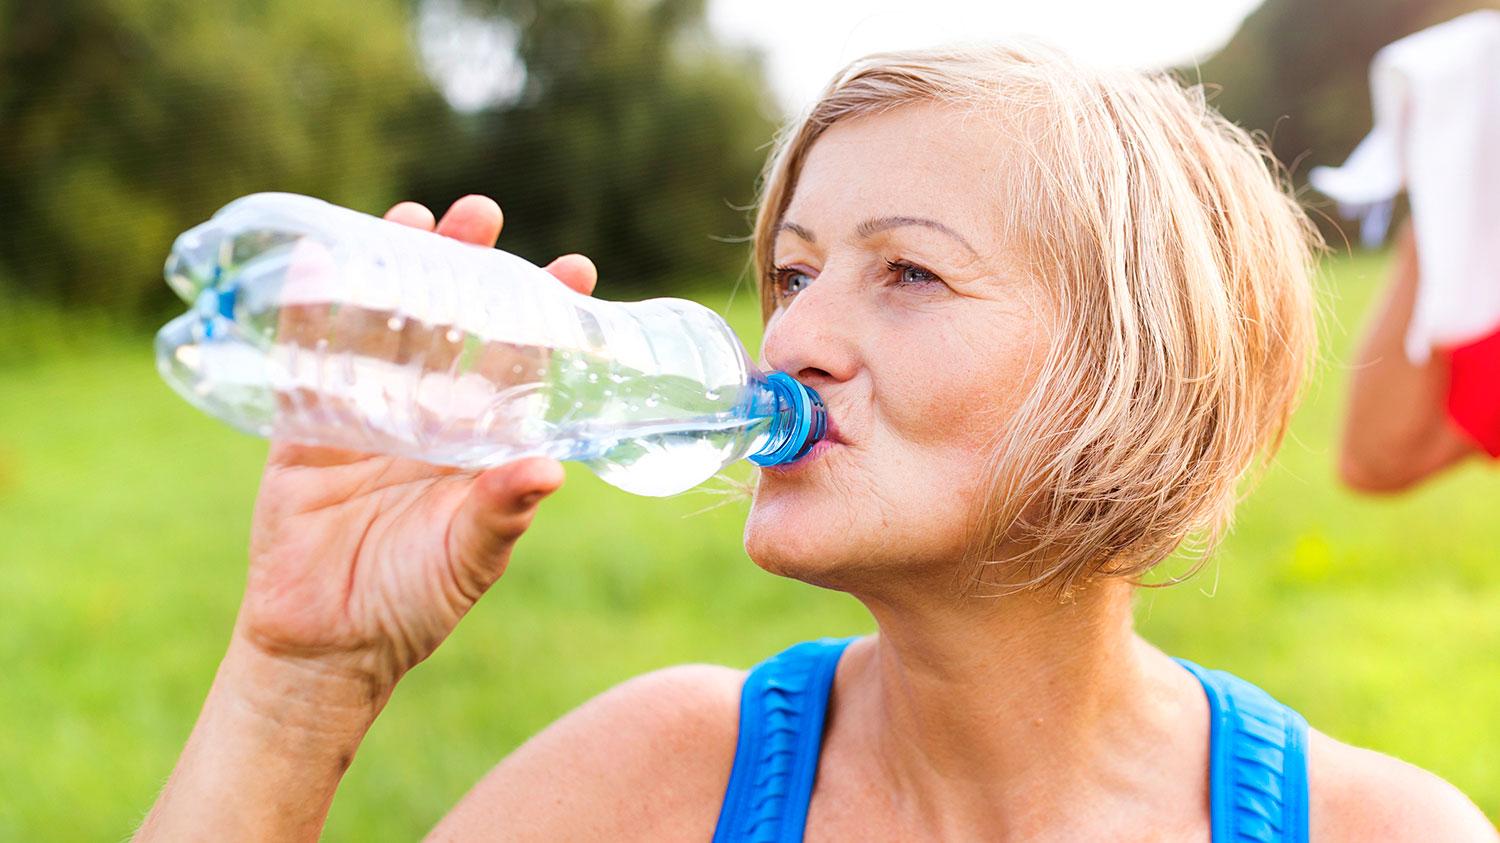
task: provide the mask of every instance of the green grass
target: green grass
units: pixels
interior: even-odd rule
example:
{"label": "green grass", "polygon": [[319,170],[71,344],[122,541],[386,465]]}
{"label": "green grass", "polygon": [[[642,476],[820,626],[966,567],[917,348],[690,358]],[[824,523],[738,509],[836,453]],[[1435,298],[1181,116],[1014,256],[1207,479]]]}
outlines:
{"label": "green grass", "polygon": [[[0,355],[0,663],[0,840],[101,840],[125,837],[148,808],[188,734],[226,640],[242,586],[249,517],[265,445],[203,417],[173,395],[154,373],[148,338],[105,334],[52,345],[39,359]],[[1242,674],[1304,712],[1314,725],[1340,739],[1386,751],[1437,772],[1466,790],[1493,819],[1500,809],[1500,573],[1493,564],[1500,539],[1500,477],[1482,465],[1467,467],[1399,500],[1365,500],[1341,491],[1332,479],[1332,456],[1351,341],[1342,327],[1330,325],[1329,361],[1277,465],[1241,511],[1238,527],[1215,562],[1190,583],[1142,594],[1139,616],[1145,634],[1170,652]],[[668,500],[635,498],[571,467],[568,485],[544,510],[507,575],[432,659],[405,680],[358,755],[334,804],[326,839],[356,841],[417,839],[503,754],[565,711],[629,675],[686,660],[745,666],[802,637],[868,631],[872,624],[852,599],[765,575],[744,556],[739,540],[743,503],[695,514],[719,499],[703,491]],[[1351,333],[1368,306],[1383,268],[1381,258],[1361,257],[1331,263],[1336,314]],[[752,297],[741,293],[730,314],[747,339],[758,336]],[[717,291],[702,300],[720,308],[729,296]]]}

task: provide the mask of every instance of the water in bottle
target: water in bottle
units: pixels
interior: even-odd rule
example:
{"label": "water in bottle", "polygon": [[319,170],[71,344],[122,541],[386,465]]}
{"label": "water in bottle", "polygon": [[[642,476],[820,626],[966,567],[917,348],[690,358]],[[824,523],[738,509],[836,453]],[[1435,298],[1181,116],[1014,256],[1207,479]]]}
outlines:
{"label": "water in bottle", "polygon": [[640,495],[668,495],[692,488],[739,458],[769,466],[796,460],[824,435],[827,414],[817,393],[783,373],[762,373],[718,314],[691,301],[663,298],[631,303],[607,302],[576,293],[535,265],[508,253],[461,242],[294,194],[257,194],[238,199],[178,238],[166,266],[167,282],[192,308],[160,330],[156,342],[157,366],[168,383],[192,404],[250,434],[402,456],[439,464],[481,469],[532,454],[584,462],[606,481]]}

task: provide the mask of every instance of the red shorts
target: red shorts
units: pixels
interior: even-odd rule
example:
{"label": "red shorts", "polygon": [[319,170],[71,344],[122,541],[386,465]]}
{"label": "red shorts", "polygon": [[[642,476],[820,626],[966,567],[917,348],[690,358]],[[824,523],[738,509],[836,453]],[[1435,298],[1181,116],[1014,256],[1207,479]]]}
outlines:
{"label": "red shorts", "polygon": [[1452,349],[1449,353],[1451,377],[1447,404],[1450,417],[1469,437],[1493,457],[1500,457],[1500,329],[1493,333],[1474,342]]}

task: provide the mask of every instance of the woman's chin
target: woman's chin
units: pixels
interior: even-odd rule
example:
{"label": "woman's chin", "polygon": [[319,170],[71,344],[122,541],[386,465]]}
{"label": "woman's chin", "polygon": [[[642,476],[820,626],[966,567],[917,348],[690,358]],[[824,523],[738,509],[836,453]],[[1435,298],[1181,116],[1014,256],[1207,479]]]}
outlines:
{"label": "woman's chin", "polygon": [[758,498],[747,519],[744,532],[744,543],[747,554],[761,567],[773,573],[800,578],[797,573],[841,552],[825,524],[819,524],[814,513],[776,494],[772,499]]}
{"label": "woman's chin", "polygon": [[813,500],[807,500],[805,495],[774,493],[758,496],[745,524],[744,541],[746,552],[757,565],[771,573],[825,586],[832,586],[835,572],[847,566],[850,550],[859,544],[850,534],[848,512],[826,512]]}

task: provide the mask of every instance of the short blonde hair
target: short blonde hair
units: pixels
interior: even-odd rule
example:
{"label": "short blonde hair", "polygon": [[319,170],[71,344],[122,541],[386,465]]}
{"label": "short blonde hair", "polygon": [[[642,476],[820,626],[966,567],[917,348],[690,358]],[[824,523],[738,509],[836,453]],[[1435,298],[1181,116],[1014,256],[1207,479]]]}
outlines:
{"label": "short blonde hair", "polygon": [[1139,576],[1191,538],[1202,559],[1229,526],[1242,474],[1269,461],[1282,440],[1314,355],[1317,323],[1312,281],[1320,240],[1266,146],[1207,107],[1201,88],[1186,88],[1166,75],[1087,67],[1046,46],[1023,43],[874,54],[847,66],[810,109],[783,132],[765,170],[752,238],[764,317],[775,311],[772,244],[809,149],[836,122],[920,103],[944,104],[995,118],[995,126],[1017,141],[1012,188],[996,198],[1053,310],[1055,338],[1035,385],[1006,429],[997,432],[990,458],[993,482],[984,500],[974,502],[972,548],[979,572],[1002,570],[1008,588],[1055,587],[1062,592],[1098,576]]}

